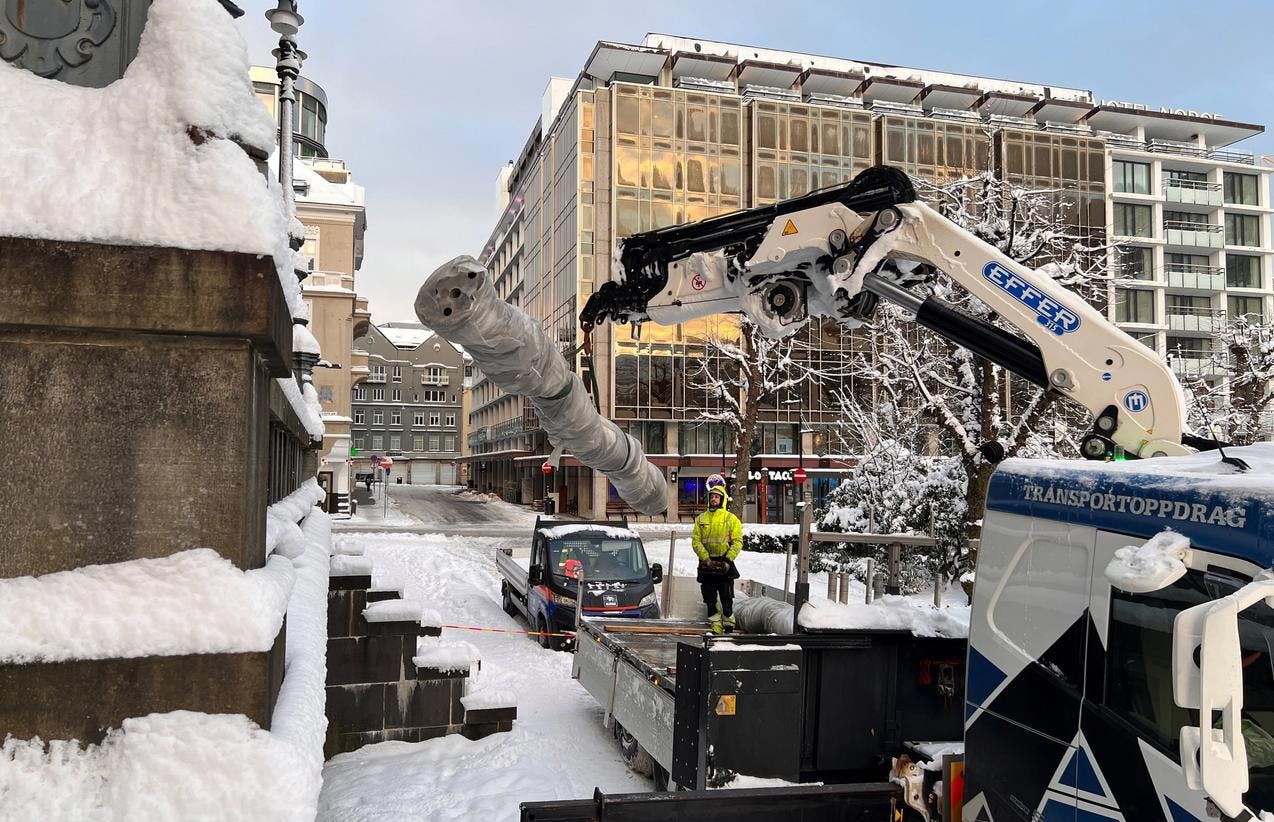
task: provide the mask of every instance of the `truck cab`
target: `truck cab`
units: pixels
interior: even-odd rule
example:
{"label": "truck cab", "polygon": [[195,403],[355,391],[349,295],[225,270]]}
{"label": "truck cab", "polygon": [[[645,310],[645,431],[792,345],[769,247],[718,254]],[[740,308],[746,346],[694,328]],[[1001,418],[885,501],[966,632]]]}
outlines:
{"label": "truck cab", "polygon": [[[663,570],[659,564],[650,565],[640,536],[630,529],[599,522],[558,523],[537,521],[533,536],[529,563],[522,586],[506,569],[507,563],[500,565],[505,572],[504,601],[524,613],[532,629],[554,633],[573,632],[576,622],[576,608],[582,605],[582,617],[626,617],[654,619],[660,615],[654,584],[662,580]],[[564,643],[545,642],[558,648]]]}
{"label": "truck cab", "polygon": [[967,822],[1018,820],[1197,820],[1247,817],[1274,805],[1274,614],[1270,604],[1274,586],[1264,578],[1274,559],[1274,443],[1226,450],[1249,467],[1243,471],[1214,451],[1187,456],[1112,463],[1005,461],[991,479],[980,547],[970,629],[965,734],[967,774],[963,819]]}

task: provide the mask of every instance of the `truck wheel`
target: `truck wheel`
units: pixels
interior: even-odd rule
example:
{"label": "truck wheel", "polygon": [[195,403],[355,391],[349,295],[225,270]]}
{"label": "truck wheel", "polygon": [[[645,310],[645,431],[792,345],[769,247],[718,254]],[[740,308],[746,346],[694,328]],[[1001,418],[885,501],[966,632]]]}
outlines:
{"label": "truck wheel", "polygon": [[538,625],[537,630],[541,633],[537,638],[541,647],[547,649],[552,649],[552,637],[547,636],[549,628],[546,618],[542,614],[538,621]]}
{"label": "truck wheel", "polygon": [[653,759],[649,754],[640,744],[623,726],[616,722],[616,737],[620,747],[621,753],[629,769],[643,776],[652,776],[655,764]]}
{"label": "truck wheel", "polygon": [[658,792],[665,792],[669,791],[670,781],[670,773],[657,762],[652,761],[654,789]]}
{"label": "truck wheel", "polygon": [[511,592],[507,583],[502,583],[502,606],[505,613],[512,617],[516,617],[518,612],[513,602]]}

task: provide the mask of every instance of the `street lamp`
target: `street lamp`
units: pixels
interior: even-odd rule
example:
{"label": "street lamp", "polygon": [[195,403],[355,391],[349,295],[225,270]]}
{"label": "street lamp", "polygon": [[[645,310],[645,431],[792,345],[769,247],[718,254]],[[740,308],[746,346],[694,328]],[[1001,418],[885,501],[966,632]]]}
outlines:
{"label": "street lamp", "polygon": [[280,34],[279,46],[271,52],[276,59],[276,71],[280,80],[279,109],[280,130],[279,135],[279,178],[285,199],[290,207],[294,200],[292,178],[293,174],[292,135],[295,99],[294,82],[299,75],[306,54],[298,49],[295,38],[305,20],[297,11],[296,0],[277,0],[277,8],[264,12],[273,31]]}

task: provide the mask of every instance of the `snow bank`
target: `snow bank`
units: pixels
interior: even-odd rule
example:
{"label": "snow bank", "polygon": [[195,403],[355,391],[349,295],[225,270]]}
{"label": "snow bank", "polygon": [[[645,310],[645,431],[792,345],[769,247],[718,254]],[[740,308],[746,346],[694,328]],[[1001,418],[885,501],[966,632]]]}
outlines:
{"label": "snow bank", "polygon": [[324,492],[315,479],[311,478],[288,496],[267,508],[266,535],[266,547],[267,555],[277,553],[282,556],[294,559],[303,554],[307,543],[297,522],[307,515],[324,498]]}
{"label": "snow bank", "polygon": [[802,785],[813,786],[822,786],[824,782],[816,782],[806,783],[792,782],[779,778],[758,777],[741,774],[737,774],[730,780],[719,787],[719,789],[771,788],[798,786]]}
{"label": "snow bank", "polygon": [[192,549],[161,558],[91,566],[41,576],[0,579],[0,661],[12,663],[269,650],[278,634],[295,575],[292,563],[283,557],[271,557],[263,568],[243,572],[212,549]]}
{"label": "snow bank", "polygon": [[437,669],[444,671],[469,671],[472,666],[480,662],[480,654],[477,648],[470,643],[462,640],[446,640],[436,637],[422,637],[418,639],[416,655],[412,661],[417,667]]}
{"label": "snow bank", "polygon": [[441,628],[444,624],[441,614],[437,610],[426,608],[422,608],[419,617],[419,621],[422,627],[428,627]]}
{"label": "snow bank", "polygon": [[468,710],[481,710],[511,708],[517,708],[517,698],[512,692],[493,688],[488,688],[461,697],[461,704]]}
{"label": "snow bank", "polygon": [[870,604],[862,603],[841,605],[827,600],[812,600],[806,603],[799,615],[800,625],[812,629],[848,629],[907,630],[916,636],[933,637],[967,638],[970,614],[970,606],[947,606],[937,608],[914,599],[901,596],[884,596]]}
{"label": "snow bank", "polygon": [[1105,570],[1105,576],[1113,586],[1132,593],[1146,593],[1158,590],[1173,582],[1185,573],[1190,550],[1190,542],[1186,536],[1169,530],[1165,530],[1138,546],[1126,546],[1117,550]]}
{"label": "snow bank", "polygon": [[254,162],[230,137],[267,154],[274,148],[276,126],[251,89],[247,49],[230,16],[216,0],[157,0],[151,6],[137,56],[122,79],[102,89],[74,87],[0,62],[0,166],[6,170],[5,196],[0,199],[0,235],[272,254],[288,228],[277,186],[272,190]]}
{"label": "snow bank", "polygon": [[618,539],[638,539],[638,535],[630,529],[612,526],[581,523],[554,526],[549,528],[540,529],[540,533],[549,539],[559,539],[575,534],[588,532],[593,533],[599,533],[609,538]]}
{"label": "snow bank", "polygon": [[401,599],[390,599],[371,603],[363,610],[363,615],[367,622],[417,621],[421,618],[422,607],[418,602]]}

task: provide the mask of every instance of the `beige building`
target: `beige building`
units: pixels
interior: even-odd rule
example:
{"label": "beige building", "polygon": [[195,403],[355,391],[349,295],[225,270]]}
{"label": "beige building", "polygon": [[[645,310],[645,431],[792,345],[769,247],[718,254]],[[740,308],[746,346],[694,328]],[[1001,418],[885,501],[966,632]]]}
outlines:
{"label": "beige building", "polygon": [[[304,242],[299,252],[307,275],[302,283],[304,301],[310,314],[309,327],[321,347],[322,357],[312,373],[313,384],[321,403],[325,433],[318,477],[328,494],[327,509],[334,514],[350,514],[352,388],[368,374],[366,355],[353,351],[353,339],[366,333],[371,319],[366,300],[355,294],[355,277],[362,263],[366,223],[363,187],[356,184],[344,160],[330,159],[324,143],[328,103],[325,91],[310,79],[301,76],[296,82],[297,103],[294,108],[293,143],[297,158],[293,167],[293,186],[297,217],[304,226]],[[252,67],[252,79],[258,98],[275,117],[278,109],[278,78],[273,68]]]}

